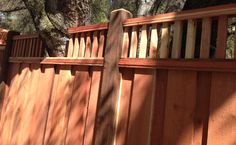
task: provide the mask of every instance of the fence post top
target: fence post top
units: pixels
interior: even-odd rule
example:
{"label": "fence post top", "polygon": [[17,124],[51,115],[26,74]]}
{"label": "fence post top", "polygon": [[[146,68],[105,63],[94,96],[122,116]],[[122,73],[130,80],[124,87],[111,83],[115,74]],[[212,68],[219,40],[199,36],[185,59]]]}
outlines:
{"label": "fence post top", "polygon": [[121,9],[118,9],[111,11],[111,15],[112,13],[121,12],[125,12],[129,14],[130,14],[131,17],[133,17],[133,14],[129,11],[123,8],[119,8]]}

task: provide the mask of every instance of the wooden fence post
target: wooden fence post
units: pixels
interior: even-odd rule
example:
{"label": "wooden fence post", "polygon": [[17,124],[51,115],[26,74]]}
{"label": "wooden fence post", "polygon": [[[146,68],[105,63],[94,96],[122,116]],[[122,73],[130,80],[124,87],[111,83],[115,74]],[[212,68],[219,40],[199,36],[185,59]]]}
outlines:
{"label": "wooden fence post", "polygon": [[95,130],[94,145],[112,145],[114,140],[115,128],[116,128],[115,123],[117,103],[119,92],[120,77],[118,64],[121,56],[122,45],[123,41],[123,21],[128,18],[132,18],[132,14],[130,12],[123,9],[119,9],[111,12],[107,38],[106,43],[104,59],[105,59],[104,68],[102,78],[101,94],[98,103],[97,113],[96,124]]}
{"label": "wooden fence post", "polygon": [[0,63],[0,114],[1,112],[2,105],[4,90],[5,90],[5,86],[7,82],[8,72],[8,60],[10,56],[11,52],[12,44],[13,40],[13,36],[20,34],[17,32],[9,31],[7,35],[7,39],[5,49],[1,59],[2,61]]}

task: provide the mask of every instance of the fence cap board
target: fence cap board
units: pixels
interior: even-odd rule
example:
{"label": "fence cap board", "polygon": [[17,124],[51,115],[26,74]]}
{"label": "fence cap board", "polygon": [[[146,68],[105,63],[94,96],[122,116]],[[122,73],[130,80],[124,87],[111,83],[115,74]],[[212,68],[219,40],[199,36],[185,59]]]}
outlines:
{"label": "fence cap board", "polygon": [[29,34],[21,35],[17,35],[13,37],[13,40],[24,39],[28,39],[35,38],[39,37],[39,34],[35,33],[36,34]]}
{"label": "fence cap board", "polygon": [[128,19],[124,21],[123,25],[126,26],[142,25],[147,24],[158,23],[169,22],[179,20],[195,19],[209,17],[213,17],[223,15],[235,15],[236,13],[236,4],[226,4],[228,5],[223,5],[210,7],[197,9],[192,10],[188,10],[181,12],[175,12],[164,14],[160,14],[155,16],[151,16],[145,17]]}
{"label": "fence cap board", "polygon": [[71,33],[85,32],[92,31],[100,30],[104,30],[108,29],[108,23],[101,23],[99,24],[89,25],[77,27],[73,27],[68,29],[68,32]]}

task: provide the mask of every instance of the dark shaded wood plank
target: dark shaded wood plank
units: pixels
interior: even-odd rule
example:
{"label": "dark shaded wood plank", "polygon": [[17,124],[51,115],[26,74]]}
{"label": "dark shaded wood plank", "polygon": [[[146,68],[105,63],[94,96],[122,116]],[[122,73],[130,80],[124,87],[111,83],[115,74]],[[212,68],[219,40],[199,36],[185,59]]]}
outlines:
{"label": "dark shaded wood plank", "polygon": [[196,97],[197,77],[197,73],[193,71],[169,71],[168,73],[167,92],[166,100],[165,115],[165,119],[163,137],[163,145],[192,145],[192,143],[194,135],[194,124],[193,117],[195,110]]}
{"label": "dark shaded wood plank", "polygon": [[129,125],[128,130],[127,145],[148,145],[150,141],[151,126],[151,122],[153,95],[153,89],[155,86],[155,76],[154,78],[155,72],[152,70],[136,69],[134,73],[134,80],[132,90],[131,106],[130,111]]}
{"label": "dark shaded wood plank", "polygon": [[90,76],[88,67],[75,67],[74,70],[75,75],[72,96],[71,103],[69,120],[68,125],[66,141],[66,145],[83,145],[84,134],[85,130],[85,125],[86,121],[89,97],[89,93],[91,82],[91,76]]}
{"label": "dark shaded wood plank", "polygon": [[190,19],[189,21],[188,19],[187,35],[186,45],[185,58],[189,59],[193,59],[195,54],[195,50],[196,36],[196,29],[197,25],[196,24],[196,20]]}
{"label": "dark shaded wood plank", "polygon": [[182,41],[183,29],[183,22],[181,21],[175,21],[174,26],[173,42],[172,47],[171,58],[177,59],[180,58],[181,54]]}
{"label": "dark shaded wood plank", "polygon": [[123,27],[122,23],[124,19],[131,17],[131,13],[128,12],[122,9],[120,10],[116,10],[112,12],[110,18],[109,29],[107,38],[107,42],[105,52],[105,61],[103,75],[102,80],[101,95],[99,99],[98,107],[99,109],[97,113],[96,126],[96,130],[95,145],[99,145],[110,144],[114,141],[115,127],[115,118],[117,103],[117,99],[119,88],[119,82],[120,80],[118,64],[121,54],[122,43],[123,39]]}
{"label": "dark shaded wood plank", "polygon": [[98,55],[99,42],[98,41],[98,31],[96,31],[93,33],[93,37],[92,50],[91,57],[94,58],[92,57],[97,57]]}
{"label": "dark shaded wood plank", "polygon": [[214,57],[219,58],[225,59],[226,57],[226,53],[227,41],[227,37],[228,29],[227,31],[228,23],[228,17],[226,16],[220,16],[218,19],[218,24],[217,39],[216,54],[215,54],[216,56]]}

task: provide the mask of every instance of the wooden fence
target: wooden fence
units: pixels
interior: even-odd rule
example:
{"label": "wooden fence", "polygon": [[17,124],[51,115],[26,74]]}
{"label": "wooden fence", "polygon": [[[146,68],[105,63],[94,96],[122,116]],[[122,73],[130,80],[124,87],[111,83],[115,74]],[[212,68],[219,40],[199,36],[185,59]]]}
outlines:
{"label": "wooden fence", "polygon": [[[227,48],[236,52],[234,47],[228,48],[228,22],[236,16],[236,5],[232,4],[177,13],[173,13],[141,18],[130,18],[131,14],[124,10],[118,10],[111,13],[109,24],[101,24],[68,29],[72,37],[69,41],[67,57],[59,58],[45,58],[41,57],[44,46],[38,35],[28,36],[14,36],[13,39],[5,90],[1,116],[0,133],[0,145],[7,145],[113,145],[236,145],[236,68],[235,53],[230,59],[226,58]],[[233,37],[235,42],[236,34],[234,29]]]}

